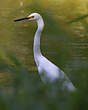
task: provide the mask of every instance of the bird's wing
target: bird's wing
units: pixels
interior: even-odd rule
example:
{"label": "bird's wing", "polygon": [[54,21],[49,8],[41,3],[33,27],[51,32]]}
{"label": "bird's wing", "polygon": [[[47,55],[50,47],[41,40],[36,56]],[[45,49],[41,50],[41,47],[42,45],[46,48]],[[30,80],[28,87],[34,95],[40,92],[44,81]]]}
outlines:
{"label": "bird's wing", "polygon": [[54,81],[53,80],[58,78],[59,76],[58,67],[52,63],[46,58],[43,56],[42,55],[39,62],[39,66],[38,68],[40,75],[42,73],[46,74],[44,75],[47,76],[50,80]]}
{"label": "bird's wing", "polygon": [[39,66],[38,69],[40,74],[43,73],[44,73],[44,77],[43,75],[42,79],[45,83],[47,77],[49,81],[52,82],[58,79],[59,80],[63,80],[63,84],[62,85],[63,89],[67,88],[68,89],[71,91],[74,91],[75,89],[74,85],[72,83],[65,73],[59,68],[54,64],[48,60],[48,59],[43,56],[40,58]]}

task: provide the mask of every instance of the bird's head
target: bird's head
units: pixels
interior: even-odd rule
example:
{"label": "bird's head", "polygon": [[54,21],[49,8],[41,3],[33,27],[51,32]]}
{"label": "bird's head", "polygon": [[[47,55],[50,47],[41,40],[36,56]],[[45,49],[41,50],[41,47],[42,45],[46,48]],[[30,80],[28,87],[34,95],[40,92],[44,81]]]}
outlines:
{"label": "bird's head", "polygon": [[37,21],[41,18],[40,14],[37,13],[33,13],[23,18],[18,19],[14,20],[15,22],[19,21],[28,20],[33,20]]}

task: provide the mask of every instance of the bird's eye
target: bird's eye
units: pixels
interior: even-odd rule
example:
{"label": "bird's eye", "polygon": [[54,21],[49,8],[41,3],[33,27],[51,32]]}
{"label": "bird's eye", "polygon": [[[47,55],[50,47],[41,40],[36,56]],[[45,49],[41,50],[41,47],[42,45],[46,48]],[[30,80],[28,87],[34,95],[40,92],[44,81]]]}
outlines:
{"label": "bird's eye", "polygon": [[34,18],[34,16],[31,16],[31,18]]}

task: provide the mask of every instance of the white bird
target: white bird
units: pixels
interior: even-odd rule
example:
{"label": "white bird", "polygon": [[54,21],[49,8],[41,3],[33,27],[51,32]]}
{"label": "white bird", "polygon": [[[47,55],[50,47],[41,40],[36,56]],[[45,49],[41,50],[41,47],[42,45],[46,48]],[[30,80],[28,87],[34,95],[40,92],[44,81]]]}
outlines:
{"label": "white bird", "polygon": [[57,80],[63,80],[62,87],[63,88],[65,88],[70,91],[74,91],[75,89],[74,85],[72,83],[63,71],[59,69],[56,65],[51,62],[46,58],[42,55],[40,48],[40,37],[44,27],[44,23],[43,19],[41,15],[37,13],[33,13],[24,18],[14,20],[15,22],[17,21],[28,20],[32,20],[36,21],[38,26],[37,30],[35,34],[34,41],[34,48],[33,46],[34,57],[38,70],[39,73],[41,77],[42,81],[46,83],[46,82],[50,82],[51,83]]}

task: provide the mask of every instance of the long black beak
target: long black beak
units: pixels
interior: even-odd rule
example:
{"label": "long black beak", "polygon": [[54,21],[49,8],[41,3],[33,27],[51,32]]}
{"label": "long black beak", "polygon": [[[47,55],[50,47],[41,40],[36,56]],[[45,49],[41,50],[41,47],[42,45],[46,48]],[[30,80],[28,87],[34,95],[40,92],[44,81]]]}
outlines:
{"label": "long black beak", "polygon": [[23,17],[25,18],[22,18],[14,20],[14,22],[26,20],[30,19],[27,17]]}

